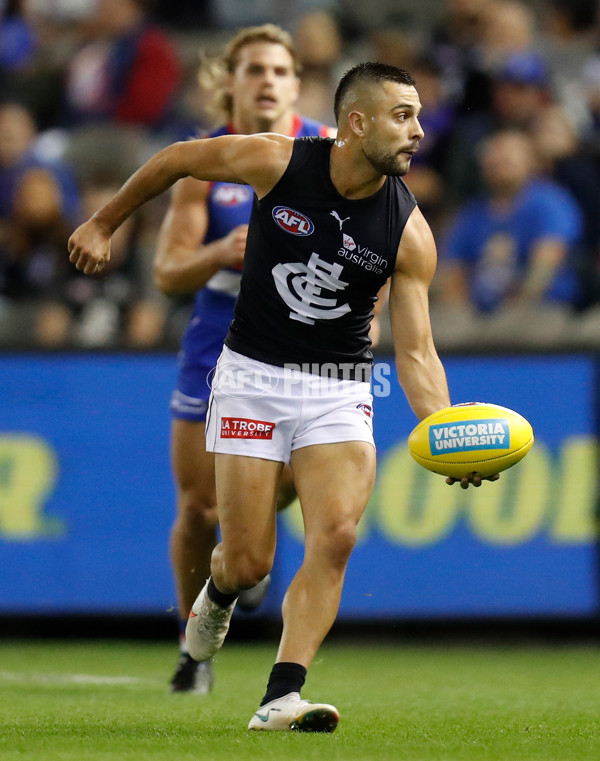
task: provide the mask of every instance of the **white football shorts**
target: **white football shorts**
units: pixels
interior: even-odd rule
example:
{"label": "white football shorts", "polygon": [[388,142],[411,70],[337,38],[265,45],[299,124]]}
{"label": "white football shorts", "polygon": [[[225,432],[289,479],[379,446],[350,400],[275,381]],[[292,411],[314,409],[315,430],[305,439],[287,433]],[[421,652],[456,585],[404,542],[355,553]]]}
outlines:
{"label": "white football shorts", "polygon": [[375,447],[373,436],[373,401],[369,382],[324,377],[293,368],[276,366],[253,360],[224,346],[214,373],[206,423],[206,451],[255,457],[287,463],[293,451],[310,445],[358,441],[366,442]]}

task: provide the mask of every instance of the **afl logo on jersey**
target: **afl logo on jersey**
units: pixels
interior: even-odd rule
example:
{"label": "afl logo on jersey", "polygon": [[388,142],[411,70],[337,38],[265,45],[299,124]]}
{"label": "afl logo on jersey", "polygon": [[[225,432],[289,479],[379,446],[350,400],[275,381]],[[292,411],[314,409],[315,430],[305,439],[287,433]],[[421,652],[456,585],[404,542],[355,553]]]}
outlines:
{"label": "afl logo on jersey", "polygon": [[273,209],[272,214],[274,220],[284,231],[297,236],[307,236],[312,234],[314,230],[314,225],[312,221],[303,214],[288,207],[282,206],[278,206]]}
{"label": "afl logo on jersey", "polygon": [[227,207],[237,206],[247,202],[252,198],[252,193],[248,187],[232,184],[218,184],[213,193],[213,199],[216,204]]}

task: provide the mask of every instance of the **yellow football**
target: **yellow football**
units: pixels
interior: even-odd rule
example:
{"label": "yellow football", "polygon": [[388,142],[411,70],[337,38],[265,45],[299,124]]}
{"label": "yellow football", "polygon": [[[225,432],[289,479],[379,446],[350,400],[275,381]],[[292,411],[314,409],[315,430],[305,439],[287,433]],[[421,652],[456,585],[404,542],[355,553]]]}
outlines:
{"label": "yellow football", "polygon": [[511,409],[490,403],[470,402],[451,406],[440,410],[420,421],[409,436],[408,445],[412,457],[421,465],[432,472],[458,479],[473,472],[478,472],[485,477],[501,472],[521,460],[530,449],[534,441],[532,426],[524,417]]}

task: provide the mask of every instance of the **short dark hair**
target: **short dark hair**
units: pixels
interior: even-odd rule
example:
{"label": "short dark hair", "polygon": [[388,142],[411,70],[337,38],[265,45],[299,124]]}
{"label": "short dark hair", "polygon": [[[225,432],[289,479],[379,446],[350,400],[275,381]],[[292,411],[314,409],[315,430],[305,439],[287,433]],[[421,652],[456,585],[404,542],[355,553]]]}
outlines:
{"label": "short dark hair", "polygon": [[347,71],[342,77],[337,88],[334,99],[334,116],[338,124],[342,101],[347,93],[357,82],[364,81],[375,83],[386,81],[390,81],[409,86],[415,86],[415,81],[411,74],[403,69],[392,65],[376,62],[365,62],[356,65]]}

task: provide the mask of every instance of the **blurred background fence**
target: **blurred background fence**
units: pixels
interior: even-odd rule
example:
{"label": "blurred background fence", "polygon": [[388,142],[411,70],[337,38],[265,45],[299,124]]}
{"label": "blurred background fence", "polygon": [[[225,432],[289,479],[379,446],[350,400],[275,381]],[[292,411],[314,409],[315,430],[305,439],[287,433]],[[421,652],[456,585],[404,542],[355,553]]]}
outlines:
{"label": "blurred background fence", "polygon": [[[449,355],[444,357],[454,401],[484,400],[512,407],[532,421],[537,441],[528,456],[495,484],[464,492],[418,466],[409,456],[405,440],[415,421],[398,386],[391,356],[378,355],[374,373],[375,431],[379,460],[376,487],[361,527],[360,540],[351,562],[340,611],[340,620],[450,619],[542,617],[592,619],[598,615],[597,456],[598,358],[592,354],[525,354]],[[0,614],[107,614],[169,616],[175,604],[167,553],[167,539],[172,518],[173,490],[168,458],[168,404],[176,368],[170,353],[24,353],[0,356],[0,401],[3,421],[0,436]],[[302,523],[296,505],[280,516],[279,545],[271,590],[259,616],[276,617],[286,585],[302,559]]]}

